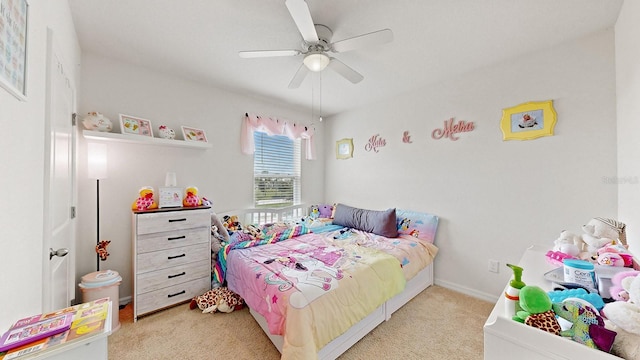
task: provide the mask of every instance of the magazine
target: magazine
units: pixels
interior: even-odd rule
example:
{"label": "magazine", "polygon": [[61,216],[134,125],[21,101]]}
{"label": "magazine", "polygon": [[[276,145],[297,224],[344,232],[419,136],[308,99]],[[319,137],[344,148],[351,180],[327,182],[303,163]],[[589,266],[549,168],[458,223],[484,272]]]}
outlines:
{"label": "magazine", "polygon": [[34,316],[17,321],[0,339],[0,352],[15,348],[65,331],[70,328],[74,317],[72,313],[68,313],[50,317],[44,317],[41,315]]}
{"label": "magazine", "polygon": [[42,320],[53,319],[62,316],[71,316],[70,326],[61,332],[37,340],[33,340],[28,343],[4,351],[0,351],[0,360],[10,360],[29,354],[33,354],[60,344],[70,342],[76,339],[84,338],[92,334],[99,334],[104,331],[111,304],[108,297],[77,305],[49,313],[19,320],[10,329]]}

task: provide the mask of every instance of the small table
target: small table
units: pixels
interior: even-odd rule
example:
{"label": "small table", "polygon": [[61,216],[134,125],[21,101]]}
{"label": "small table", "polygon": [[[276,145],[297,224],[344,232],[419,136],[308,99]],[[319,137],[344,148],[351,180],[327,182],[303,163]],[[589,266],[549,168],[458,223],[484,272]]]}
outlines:
{"label": "small table", "polygon": [[[73,324],[71,329],[63,333],[24,346],[19,348],[10,350],[6,355],[0,355],[0,360],[12,359],[23,360],[34,360],[38,359],[59,360],[84,360],[88,359],[97,360],[108,360],[108,337],[111,333],[113,311],[112,307],[113,303],[105,298],[73,306],[56,312],[74,312],[74,321],[79,318],[79,313],[101,302],[108,302],[107,313],[102,324],[94,325],[98,322],[88,322],[89,327],[94,328],[94,331],[84,330],[88,332],[81,335],[77,335],[71,340],[71,332],[75,329]],[[49,346],[42,346],[50,343],[50,339],[59,335],[65,338],[65,342]],[[15,350],[22,352],[24,355],[17,356],[11,352]]]}

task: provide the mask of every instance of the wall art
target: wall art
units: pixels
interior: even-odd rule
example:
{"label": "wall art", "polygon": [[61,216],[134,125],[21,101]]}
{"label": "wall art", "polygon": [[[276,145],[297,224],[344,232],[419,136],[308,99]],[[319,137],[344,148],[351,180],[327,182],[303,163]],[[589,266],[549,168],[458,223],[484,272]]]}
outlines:
{"label": "wall art", "polygon": [[121,129],[121,134],[129,134],[140,135],[149,137],[153,137],[153,133],[151,124],[150,120],[140,118],[128,115],[119,114]]}
{"label": "wall art", "polygon": [[376,134],[371,137],[368,142],[365,146],[365,151],[370,151],[379,152],[378,148],[386,146],[386,141],[385,139],[380,137],[379,134]]}
{"label": "wall art", "polygon": [[475,128],[474,122],[469,122],[462,120],[458,121],[458,123],[454,123],[454,119],[453,117],[448,120],[444,121],[444,125],[442,129],[438,128],[432,131],[431,135],[433,139],[449,138],[450,140],[455,141],[459,139],[458,134],[462,132],[469,132],[474,130]]}
{"label": "wall art", "polygon": [[404,131],[402,139],[403,144],[404,143],[412,143],[411,136],[409,135],[409,131]]}
{"label": "wall art", "polygon": [[27,54],[27,22],[28,4],[26,0],[0,0],[0,54],[0,85],[19,100],[26,101],[26,76]]}
{"label": "wall art", "polygon": [[182,133],[183,131],[184,140],[190,141],[207,142],[207,139],[206,134],[204,130],[190,127],[182,126]]}
{"label": "wall art", "polygon": [[557,116],[551,100],[547,101],[535,102],[528,102],[512,107],[504,109],[500,125],[503,135],[503,140],[530,140],[545,136],[552,136]]}
{"label": "wall art", "polygon": [[345,159],[352,158],[353,156],[353,142],[352,138],[345,138],[340,140],[336,141],[336,158],[339,159]]}

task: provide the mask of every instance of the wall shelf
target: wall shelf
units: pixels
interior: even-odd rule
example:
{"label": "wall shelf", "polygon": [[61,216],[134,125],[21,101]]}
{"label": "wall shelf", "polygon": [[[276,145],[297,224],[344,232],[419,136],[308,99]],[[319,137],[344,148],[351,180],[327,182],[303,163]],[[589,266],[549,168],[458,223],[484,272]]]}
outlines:
{"label": "wall shelf", "polygon": [[123,134],[107,132],[103,132],[87,130],[83,130],[83,137],[90,140],[96,140],[116,142],[131,143],[146,145],[167,146],[202,149],[211,149],[213,144],[200,142],[171,139],[153,138],[144,136]]}

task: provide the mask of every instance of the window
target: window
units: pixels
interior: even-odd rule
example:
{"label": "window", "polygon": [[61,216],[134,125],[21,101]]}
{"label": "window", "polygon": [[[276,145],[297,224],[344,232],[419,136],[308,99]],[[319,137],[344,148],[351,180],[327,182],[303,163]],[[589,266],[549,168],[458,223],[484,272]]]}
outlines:
{"label": "window", "polygon": [[256,208],[283,207],[298,204],[300,200],[300,139],[292,140],[285,136],[277,135],[269,135],[263,132],[255,131],[254,136],[255,147],[254,158],[254,200]]}

